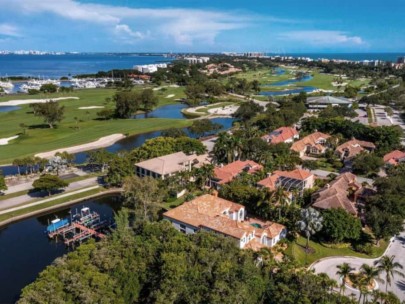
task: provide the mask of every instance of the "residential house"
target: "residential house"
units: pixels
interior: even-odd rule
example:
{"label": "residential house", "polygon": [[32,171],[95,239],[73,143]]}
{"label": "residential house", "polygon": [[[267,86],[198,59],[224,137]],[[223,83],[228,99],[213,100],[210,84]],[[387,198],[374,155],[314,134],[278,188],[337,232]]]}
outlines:
{"label": "residential house", "polygon": [[233,162],[224,166],[221,166],[214,168],[214,176],[210,178],[210,186],[218,189],[222,185],[230,182],[243,172],[248,172],[246,173],[252,174],[257,172],[263,169],[263,166],[253,161],[249,160],[243,161],[239,160],[234,162]]}
{"label": "residential house", "polygon": [[324,154],[328,148],[327,144],[327,140],[330,136],[330,135],[320,132],[315,132],[293,143],[292,147],[291,145],[291,150],[298,152],[300,156],[301,157],[308,154],[319,155]]}
{"label": "residential house", "polygon": [[290,171],[284,171],[276,170],[270,175],[266,178],[258,182],[258,187],[265,187],[273,191],[280,187],[284,188],[287,192],[293,189],[297,189],[301,192],[305,189],[309,189],[313,187],[315,179],[314,175],[310,172],[306,170],[298,169]]}
{"label": "residential house", "polygon": [[177,173],[183,171],[191,171],[193,166],[200,166],[204,163],[209,163],[209,158],[205,155],[200,156],[194,155],[187,155],[182,152],[179,152],[167,155],[158,157],[137,163],[135,164],[136,170],[136,174],[141,177],[148,176],[155,178],[164,179]]}
{"label": "residential house", "polygon": [[399,164],[400,163],[405,161],[405,152],[399,151],[400,150],[396,150],[384,155],[383,159],[385,164],[387,165],[391,165],[395,166]]}
{"label": "residential house", "polygon": [[361,196],[363,191],[362,185],[357,182],[354,174],[348,172],[338,176],[335,180],[328,184],[322,189],[314,193],[312,197],[313,202],[312,207],[320,209],[340,208],[344,209],[349,213],[357,216],[358,212],[358,200]]}
{"label": "residential house", "polygon": [[170,221],[177,230],[187,234],[191,234],[201,230],[211,231],[225,235],[234,239],[239,248],[247,248],[255,250],[265,247],[272,247],[281,239],[285,237],[287,232],[286,227],[280,224],[268,221],[263,221],[253,218],[247,218],[244,206],[212,195],[207,194],[196,198],[164,213],[163,218]]}
{"label": "residential house", "polygon": [[353,158],[362,152],[370,152],[374,150],[375,150],[376,146],[371,142],[357,140],[357,139],[353,138],[353,139],[344,143],[336,148],[335,152],[340,159],[343,160],[349,160]]}
{"label": "residential house", "polygon": [[271,144],[286,143],[293,143],[295,139],[299,139],[299,135],[298,131],[294,128],[290,127],[281,127],[277,129],[266,135],[262,136],[262,139]]}

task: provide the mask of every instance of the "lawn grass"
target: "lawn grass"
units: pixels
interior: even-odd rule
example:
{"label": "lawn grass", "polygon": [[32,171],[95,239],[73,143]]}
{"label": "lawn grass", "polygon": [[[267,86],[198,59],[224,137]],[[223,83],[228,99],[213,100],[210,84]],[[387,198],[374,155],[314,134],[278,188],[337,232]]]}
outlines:
{"label": "lawn grass", "polygon": [[[99,109],[93,109],[83,110],[78,108],[85,106],[103,106],[113,108],[113,102],[106,104],[105,99],[114,95],[115,90],[109,89],[90,89],[86,90],[78,90],[70,93],[46,95],[47,98],[65,95],[79,97],[79,101],[72,99],[58,102],[65,107],[65,117],[55,130],[43,125],[43,119],[32,114],[28,105],[22,105],[20,110],[4,113],[0,113],[0,138],[11,137],[20,134],[19,138],[0,148],[0,164],[11,163],[14,159],[52,150],[87,143],[96,140],[101,137],[117,133],[132,135],[166,129],[186,127],[191,123],[186,120],[166,119],[153,118],[140,120],[130,119],[111,120],[105,121],[96,119]],[[170,87],[163,91],[155,91],[159,98],[159,106],[176,103],[175,98],[183,96],[183,88],[174,88]],[[2,97],[0,101],[28,98],[44,98],[45,94],[37,95],[23,95],[16,97]],[[24,136],[20,123],[29,126]],[[175,94],[174,98],[165,98],[171,94]]]}
{"label": "lawn grass", "polygon": [[55,200],[50,201],[46,203],[26,208],[0,215],[0,222],[14,217],[19,216],[35,211],[43,209],[70,201],[76,200],[82,198],[103,192],[106,188],[99,188],[90,190],[69,196],[61,198],[55,198]]}
{"label": "lawn grass", "polygon": [[162,205],[163,209],[168,210],[172,209],[182,204],[185,200],[185,196],[178,198],[177,199],[172,201],[172,200],[165,202]]}
{"label": "lawn grass", "polygon": [[322,258],[337,256],[351,256],[363,258],[376,258],[382,255],[389,243],[381,240],[379,247],[374,247],[374,251],[372,255],[368,255],[360,253],[355,251],[350,248],[331,248],[319,243],[310,240],[309,247],[315,251],[310,253],[306,256],[304,249],[306,244],[306,239],[300,236],[296,241],[289,243],[288,248],[285,253],[288,256],[295,259],[299,264],[303,266],[307,266]]}

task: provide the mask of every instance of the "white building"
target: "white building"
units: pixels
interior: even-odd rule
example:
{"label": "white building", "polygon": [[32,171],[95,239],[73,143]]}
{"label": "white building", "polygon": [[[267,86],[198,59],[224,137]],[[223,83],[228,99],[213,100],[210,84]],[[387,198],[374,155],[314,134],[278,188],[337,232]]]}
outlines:
{"label": "white building", "polygon": [[257,250],[264,247],[272,247],[281,239],[285,237],[287,232],[286,227],[280,224],[268,221],[262,221],[258,219],[246,217],[245,207],[239,204],[211,195],[207,194],[196,198],[164,213],[163,217],[171,222],[176,229],[187,234],[191,234],[201,230],[213,231],[230,237],[234,239],[239,248]]}

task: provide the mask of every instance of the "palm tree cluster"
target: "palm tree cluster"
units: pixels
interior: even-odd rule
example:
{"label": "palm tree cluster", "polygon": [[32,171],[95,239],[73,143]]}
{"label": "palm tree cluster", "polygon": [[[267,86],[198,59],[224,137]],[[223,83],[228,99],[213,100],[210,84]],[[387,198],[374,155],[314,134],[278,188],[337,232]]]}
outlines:
{"label": "palm tree cluster", "polygon": [[[382,256],[380,259],[375,261],[374,265],[362,264],[358,272],[354,272],[355,268],[351,267],[348,263],[344,263],[335,267],[338,269],[336,273],[339,277],[341,281],[340,289],[340,293],[344,294],[346,287],[346,283],[349,278],[353,287],[359,290],[360,294],[358,301],[360,303],[363,297],[363,303],[367,303],[367,294],[372,294],[372,303],[399,303],[398,299],[392,292],[388,292],[388,286],[391,286],[393,277],[397,275],[401,277],[405,277],[405,275],[399,270],[404,268],[400,263],[395,262],[395,256]],[[384,283],[384,280],[380,278],[381,273],[385,273],[385,293],[376,290],[370,291],[375,281]]]}

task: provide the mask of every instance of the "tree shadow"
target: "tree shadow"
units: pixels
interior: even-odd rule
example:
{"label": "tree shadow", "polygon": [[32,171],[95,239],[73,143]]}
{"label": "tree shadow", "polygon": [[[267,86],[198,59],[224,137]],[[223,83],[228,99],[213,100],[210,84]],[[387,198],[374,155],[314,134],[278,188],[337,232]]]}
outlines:
{"label": "tree shadow", "polygon": [[394,239],[397,240],[403,245],[405,245],[405,237],[401,236],[398,236]]}
{"label": "tree shadow", "polygon": [[49,125],[45,124],[39,124],[35,125],[32,125],[28,126],[28,129],[45,129],[49,128]]}
{"label": "tree shadow", "polygon": [[401,290],[404,291],[405,291],[405,281],[403,280],[401,281],[396,282],[397,287]]}

